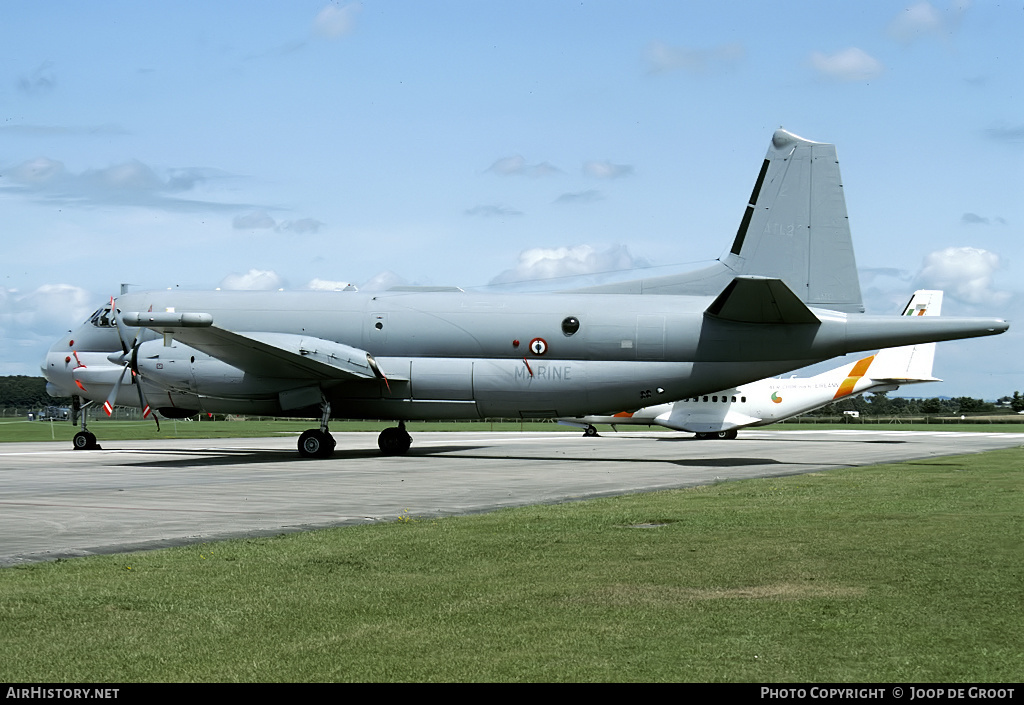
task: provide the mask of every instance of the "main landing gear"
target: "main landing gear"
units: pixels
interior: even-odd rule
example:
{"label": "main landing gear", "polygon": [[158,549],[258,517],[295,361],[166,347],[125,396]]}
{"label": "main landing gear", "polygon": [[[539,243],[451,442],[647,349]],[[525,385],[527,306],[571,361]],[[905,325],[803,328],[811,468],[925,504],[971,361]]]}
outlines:
{"label": "main landing gear", "polygon": [[705,432],[695,433],[695,438],[699,440],[713,439],[724,440],[732,440],[737,438],[738,433],[734,428],[734,430],[714,432]]}
{"label": "main landing gear", "polygon": [[311,458],[326,458],[331,456],[336,446],[336,441],[330,433],[328,426],[331,410],[331,406],[326,397],[322,395],[321,410],[321,424],[319,429],[310,429],[303,432],[300,436],[298,442],[298,451],[302,457]]}
{"label": "main landing gear", "polygon": [[[305,430],[300,436],[298,442],[298,450],[301,456],[307,458],[326,458],[332,455],[336,446],[336,441],[330,433],[328,427],[331,410],[330,402],[324,397],[321,403],[321,428]],[[405,424],[402,420],[397,427],[390,427],[381,432],[378,439],[378,445],[382,453],[387,456],[404,455],[409,449],[412,439],[406,430]]]}
{"label": "main landing gear", "polygon": [[588,437],[599,437],[598,431],[594,425],[588,425],[584,430],[583,436]]}
{"label": "main landing gear", "polygon": [[406,454],[413,440],[406,430],[404,421],[400,421],[398,426],[388,428],[381,432],[378,439],[378,445],[382,453],[387,456],[402,455]]}

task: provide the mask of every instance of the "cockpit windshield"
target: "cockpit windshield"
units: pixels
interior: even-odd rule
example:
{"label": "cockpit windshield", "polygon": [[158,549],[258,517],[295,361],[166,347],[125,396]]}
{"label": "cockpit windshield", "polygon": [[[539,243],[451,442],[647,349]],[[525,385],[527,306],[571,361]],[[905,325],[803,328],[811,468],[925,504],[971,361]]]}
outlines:
{"label": "cockpit windshield", "polygon": [[94,327],[102,328],[113,327],[116,325],[111,314],[111,307],[108,305],[99,309],[92,314],[88,320]]}

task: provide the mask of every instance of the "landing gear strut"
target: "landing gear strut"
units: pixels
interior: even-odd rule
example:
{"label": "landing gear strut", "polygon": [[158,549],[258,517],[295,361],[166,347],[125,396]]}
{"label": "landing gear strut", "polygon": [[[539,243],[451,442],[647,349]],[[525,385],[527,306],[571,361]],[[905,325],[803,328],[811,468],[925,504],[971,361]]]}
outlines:
{"label": "landing gear strut", "polygon": [[97,441],[96,436],[87,430],[86,408],[92,404],[92,402],[84,402],[83,398],[79,395],[77,404],[74,404],[74,411],[81,415],[80,431],[73,438],[73,446],[75,450],[100,450],[101,448]]}
{"label": "landing gear strut", "polygon": [[381,432],[378,439],[378,446],[383,454],[389,456],[406,454],[411,444],[412,440],[411,436],[407,433],[404,421],[400,421],[398,426],[388,428]]}
{"label": "landing gear strut", "polygon": [[321,424],[319,429],[309,429],[301,434],[298,441],[298,451],[302,457],[313,458],[326,458],[331,456],[336,446],[336,441],[330,433],[328,426],[331,410],[331,406],[326,397],[322,395],[321,410]]}

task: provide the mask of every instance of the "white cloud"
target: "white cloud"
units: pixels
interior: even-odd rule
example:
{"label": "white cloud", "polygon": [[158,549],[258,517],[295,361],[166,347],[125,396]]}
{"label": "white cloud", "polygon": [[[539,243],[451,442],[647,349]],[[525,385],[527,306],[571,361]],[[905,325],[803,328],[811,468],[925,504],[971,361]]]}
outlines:
{"label": "white cloud", "polygon": [[906,8],[890,22],[887,31],[890,37],[903,44],[908,45],[922,38],[929,36],[943,38],[957,29],[964,14],[969,6],[969,2],[953,2],[945,14],[938,10],[929,2],[924,1]]}
{"label": "white cloud", "polygon": [[40,372],[39,366],[47,351],[58,338],[79,325],[98,307],[100,302],[89,292],[81,288],[65,284],[46,284],[27,294],[22,294],[17,290],[0,287],[0,375],[21,375],[38,376]]}
{"label": "white cloud", "polygon": [[349,282],[325,280],[315,278],[306,284],[305,289],[325,291],[341,291],[350,288],[354,288],[354,285]]}
{"label": "white cloud", "polygon": [[333,4],[327,5],[319,12],[314,20],[313,31],[315,35],[328,39],[337,39],[353,31],[357,15],[362,9],[361,3],[356,2],[340,7]]}
{"label": "white cloud", "polygon": [[917,276],[918,286],[922,288],[941,289],[948,295],[965,303],[974,304],[996,304],[1003,303],[1011,297],[1008,292],[1000,292],[993,289],[992,276],[1002,266],[998,254],[986,250],[968,247],[953,247],[933,252],[926,256],[922,269]]}
{"label": "white cloud", "polygon": [[284,282],[282,278],[271,270],[264,270],[250,269],[246,274],[230,274],[221,281],[220,288],[231,290],[274,290],[283,288]]}
{"label": "white cloud", "polygon": [[62,162],[40,156],[0,172],[0,187],[9,193],[23,195],[31,199],[64,205],[104,205],[149,207],[169,211],[199,211],[237,209],[240,205],[181,198],[177,195],[213,180],[227,178],[227,174],[215,169],[194,167],[166,169],[161,173],[136,159],[99,169],[89,169],[76,173],[67,170]]}
{"label": "white cloud", "polygon": [[633,167],[628,165],[614,164],[608,161],[589,161],[584,164],[583,169],[584,173],[591,176],[602,179],[613,179],[631,175],[633,174]]}
{"label": "white cloud", "polygon": [[571,247],[547,248],[531,248],[520,253],[518,265],[513,269],[507,270],[493,279],[490,284],[499,284],[550,279],[582,275],[604,273],[646,266],[646,261],[635,259],[630,255],[626,246],[617,245],[600,252],[588,244]]}
{"label": "white cloud", "polygon": [[4,330],[3,337],[18,337],[28,334],[56,336],[82,322],[98,305],[91,293],[82,288],[66,284],[45,284],[24,296],[14,289],[0,289],[0,330]]}
{"label": "white cloud", "polygon": [[810,59],[811,66],[824,77],[833,80],[845,82],[860,82],[869,81],[878,77],[883,73],[884,67],[880,62],[859,48],[852,47],[827,56],[820,52],[813,52]]}

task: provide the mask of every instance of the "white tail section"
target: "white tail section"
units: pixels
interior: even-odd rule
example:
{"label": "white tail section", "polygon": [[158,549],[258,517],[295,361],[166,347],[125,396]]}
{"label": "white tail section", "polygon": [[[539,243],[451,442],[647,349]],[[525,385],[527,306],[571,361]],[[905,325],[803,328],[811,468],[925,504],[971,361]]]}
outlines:
{"label": "white tail section", "polygon": [[[932,375],[936,343],[928,343],[880,350],[871,366],[870,375],[873,379],[884,379],[914,381],[939,381]],[[932,290],[917,290],[903,311],[902,316],[939,316],[944,292]]]}

